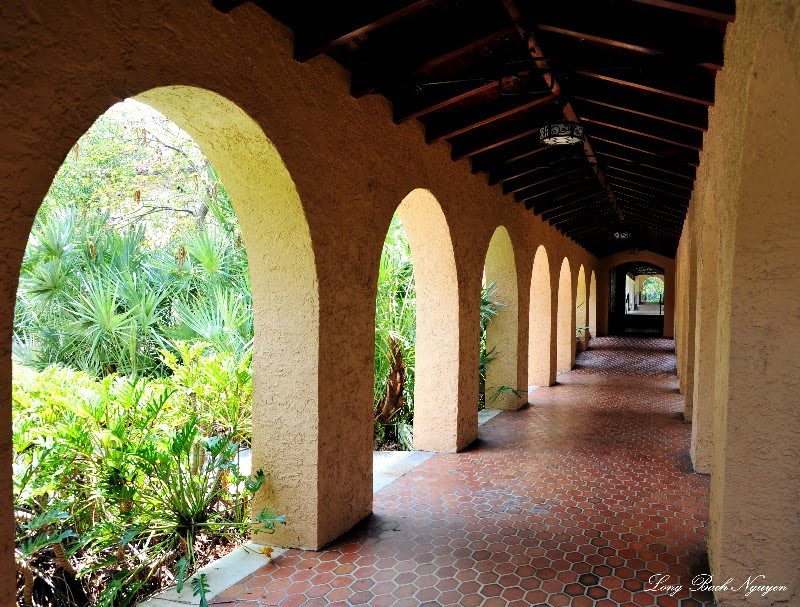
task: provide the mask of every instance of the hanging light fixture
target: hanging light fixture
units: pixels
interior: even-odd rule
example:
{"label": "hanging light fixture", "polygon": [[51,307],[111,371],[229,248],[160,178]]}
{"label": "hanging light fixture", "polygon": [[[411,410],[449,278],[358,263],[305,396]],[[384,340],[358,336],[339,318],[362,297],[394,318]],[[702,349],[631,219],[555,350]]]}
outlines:
{"label": "hanging light fixture", "polygon": [[576,123],[572,122],[556,122],[544,126],[540,128],[540,139],[541,143],[549,145],[569,145],[584,142],[584,132],[583,127]]}

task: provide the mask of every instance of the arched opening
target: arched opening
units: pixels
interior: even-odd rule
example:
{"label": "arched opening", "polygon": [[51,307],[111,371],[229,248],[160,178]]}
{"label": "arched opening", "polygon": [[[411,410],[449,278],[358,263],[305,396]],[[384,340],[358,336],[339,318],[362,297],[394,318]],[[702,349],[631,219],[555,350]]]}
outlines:
{"label": "arched opening", "polygon": [[638,334],[656,336],[662,335],[664,330],[664,268],[648,262],[627,262],[616,266],[610,270],[609,333],[613,335]]}
{"label": "arched opening", "polygon": [[585,269],[582,264],[579,268],[577,281],[575,302],[576,316],[576,348],[581,351],[585,349],[588,343],[588,308]]}
{"label": "arched opening", "polygon": [[440,205],[432,193],[424,189],[415,189],[404,198],[396,212],[409,243],[412,261],[416,310],[415,314],[412,442],[414,450],[455,452],[458,448],[459,301],[455,259],[448,223]]}
{"label": "arched opening", "polygon": [[537,249],[534,259],[530,291],[528,366],[528,381],[530,387],[551,385],[555,380],[554,368],[552,364],[551,349],[552,316],[551,307],[551,285],[549,261],[545,247],[541,244]]}
{"label": "arched opening", "polygon": [[[394,214],[382,250],[379,269],[376,302],[374,392],[374,449],[378,451],[406,451],[412,449],[413,434],[415,361],[414,353],[416,322],[416,292],[410,244],[399,216]],[[376,463],[376,471],[381,465],[381,460]]]}
{"label": "arched opening", "polygon": [[664,290],[664,283],[663,278],[656,276],[650,276],[641,281],[641,293],[640,304],[663,304]]}
{"label": "arched opening", "polygon": [[588,307],[589,305],[588,315],[589,319],[588,323],[589,329],[589,338],[595,337],[597,334],[597,289],[595,272],[592,270],[590,277],[589,294]]}
{"label": "arched opening", "polygon": [[[147,556],[142,565],[167,579],[176,574],[182,552],[193,568],[187,545],[195,541],[196,525],[183,526],[203,513],[166,510],[158,529],[174,529],[178,535],[163,540],[148,534],[155,523],[136,505],[202,483],[240,484],[222,463],[236,455],[238,444],[228,440],[231,431],[246,432],[240,425],[208,427],[191,414],[215,405],[237,417],[222,420],[237,424],[245,412],[252,428],[253,468],[266,474],[250,505],[256,514],[268,507],[292,522],[269,537],[271,544],[318,546],[317,411],[307,405],[317,400],[318,292],[311,238],[299,196],[279,154],[257,123],[232,102],[210,91],[177,85],[149,90],[135,98],[163,118],[161,133],[131,127],[124,135],[143,149],[151,135],[170,140],[160,147],[164,156],[188,153],[173,141],[180,134],[188,136],[203,151],[199,158],[192,151],[173,177],[176,192],[150,201],[147,188],[129,191],[129,234],[116,234],[113,225],[91,217],[90,209],[60,213],[46,228],[35,231],[36,247],[55,247],[48,263],[35,270],[22,288],[27,288],[46,271],[65,285],[64,247],[77,250],[83,282],[76,287],[76,316],[67,328],[85,331],[89,337],[74,344],[85,355],[83,370],[101,376],[113,372],[121,377],[103,380],[100,397],[80,404],[66,395],[69,390],[94,391],[95,378],[72,374],[64,393],[48,392],[49,405],[36,427],[32,417],[15,426],[17,469],[33,463],[30,455],[51,437],[53,417],[66,412],[56,442],[60,449],[70,449],[66,435],[88,451],[85,459],[75,451],[57,453],[61,462],[73,462],[58,478],[65,482],[79,469],[83,483],[93,473],[99,480],[89,499],[103,501],[103,523],[111,529],[105,538],[93,527],[90,539],[102,552],[105,540],[115,547],[102,558],[118,559],[122,571]],[[182,372],[206,382],[189,390],[175,389],[164,379],[146,386],[129,378],[156,373],[161,355],[165,366],[183,365]],[[192,350],[192,368],[178,346],[140,336],[160,323],[168,326],[165,335],[183,341],[212,343],[212,354],[199,363]],[[162,267],[143,258],[169,248],[170,233],[180,222],[175,215],[186,214],[197,227],[197,237],[158,258]],[[87,526],[75,518],[100,510],[75,496],[54,519],[74,530]],[[204,274],[216,299],[203,309],[202,285],[182,275],[193,268]],[[131,175],[164,174],[163,159],[143,158]],[[159,220],[161,229],[148,232],[142,223],[156,207],[175,204]],[[56,183],[71,190],[65,194],[92,201],[84,181]],[[102,181],[117,182],[130,176],[115,165],[105,166]],[[135,592],[146,571],[136,571],[120,582],[127,592]],[[171,540],[177,545],[175,557],[159,561],[147,551],[161,545],[169,553]],[[200,200],[211,189],[209,204],[177,208],[190,198]],[[220,353],[229,347],[241,358],[231,368]],[[228,288],[230,281],[250,285],[246,297]],[[252,388],[252,413],[226,405],[241,405]],[[139,411],[147,426],[127,423],[132,409]],[[242,232],[225,233],[226,224],[239,218]],[[218,377],[237,378],[219,387],[209,378],[218,372]],[[231,209],[214,207],[217,197],[229,198]],[[249,512],[241,512],[244,533],[249,529]],[[111,528],[128,530],[122,540]],[[91,432],[94,417],[102,430]],[[78,156],[83,152],[78,144],[70,153]],[[147,277],[140,268],[159,274]],[[71,238],[80,229],[80,239]]]}
{"label": "arched opening", "polygon": [[516,409],[520,404],[520,397],[518,375],[518,288],[515,256],[512,241],[505,227],[499,226],[495,231],[489,244],[485,260],[484,271],[485,290],[487,302],[482,301],[482,316],[485,316],[485,342],[483,355],[485,360],[485,380],[484,391],[486,407],[504,409]]}
{"label": "arched opening", "polygon": [[556,367],[559,372],[571,370],[573,364],[575,352],[574,319],[574,310],[572,298],[572,284],[570,264],[566,256],[562,263],[559,276],[557,322],[557,348]]}

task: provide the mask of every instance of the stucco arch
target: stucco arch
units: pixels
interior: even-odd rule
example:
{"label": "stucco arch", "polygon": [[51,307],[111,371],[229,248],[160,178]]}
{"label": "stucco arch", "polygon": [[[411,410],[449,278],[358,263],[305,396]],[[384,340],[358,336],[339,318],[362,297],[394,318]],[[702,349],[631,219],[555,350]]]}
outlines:
{"label": "stucco arch", "polygon": [[270,543],[313,547],[318,543],[317,437],[313,429],[317,426],[317,410],[307,405],[318,400],[318,324],[319,308],[318,285],[310,233],[299,195],[279,153],[258,124],[233,102],[209,90],[186,86],[167,86],[152,89],[136,95],[135,99],[156,109],[183,129],[196,141],[218,173],[228,192],[240,222],[250,268],[255,334],[253,353],[253,465],[269,474],[270,481],[256,498],[254,509],[270,505],[293,522],[270,537]]}
{"label": "stucco arch", "polygon": [[555,381],[555,369],[552,363],[551,349],[552,341],[552,303],[550,269],[548,255],[544,246],[540,245],[535,252],[530,289],[529,320],[528,373],[528,383],[532,386],[543,386],[552,385]]}
{"label": "stucco arch", "polygon": [[569,260],[565,257],[562,262],[559,276],[557,322],[557,335],[556,346],[557,356],[557,371],[567,371],[571,370],[574,359],[575,346],[574,325],[574,309],[572,297],[572,280]]}
{"label": "stucco arch", "polygon": [[595,272],[593,270],[590,275],[588,305],[588,318],[589,334],[590,338],[596,336],[597,332],[597,288]]}
{"label": "stucco arch", "polygon": [[[576,318],[576,327],[588,327],[588,312],[587,289],[586,276],[584,266],[580,265],[578,272],[575,300]],[[585,340],[586,335],[584,331],[583,335]]]}
{"label": "stucco arch", "polygon": [[458,448],[459,307],[458,286],[455,258],[449,227],[443,211],[436,198],[430,191],[419,188],[409,193],[396,210],[403,224],[411,247],[416,293],[416,323],[413,445],[415,450],[456,452]]}
{"label": "stucco arch", "polygon": [[487,406],[502,409],[517,409],[522,401],[509,391],[498,397],[489,405],[488,401],[502,385],[517,389],[520,385],[518,377],[518,364],[519,304],[518,281],[513,243],[506,228],[500,225],[495,230],[488,247],[484,266],[486,285],[496,282],[495,297],[505,306],[500,312],[487,326],[487,350],[494,349],[495,359],[488,365],[486,383]]}

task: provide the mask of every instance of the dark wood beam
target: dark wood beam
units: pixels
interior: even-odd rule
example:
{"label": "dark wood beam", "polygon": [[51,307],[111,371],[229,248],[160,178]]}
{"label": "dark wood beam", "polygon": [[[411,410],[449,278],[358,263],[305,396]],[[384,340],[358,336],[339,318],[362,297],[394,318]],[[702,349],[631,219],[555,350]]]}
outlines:
{"label": "dark wood beam", "polygon": [[574,203],[557,207],[541,213],[540,216],[544,222],[554,218],[573,214],[577,212],[585,212],[589,210],[596,209],[596,202],[603,200],[597,196],[596,198],[591,198]]}
{"label": "dark wood beam", "polygon": [[632,0],[635,2],[704,17],[729,22],[733,22],[735,18],[735,0]]}
{"label": "dark wood beam", "polygon": [[660,94],[670,97],[703,105],[708,107],[714,104],[713,96],[714,92],[713,81],[698,90],[690,89],[675,76],[665,79],[658,77],[627,76],[604,71],[581,70],[576,73],[589,77],[631,88]]}
{"label": "dark wood beam", "polygon": [[518,191],[526,187],[537,186],[554,182],[560,182],[572,180],[579,176],[586,176],[587,171],[587,167],[580,167],[554,175],[552,174],[542,174],[542,172],[527,172],[507,180],[503,181],[503,193],[506,194]]}
{"label": "dark wood beam", "polygon": [[[558,163],[547,163],[545,152],[554,152],[554,146],[542,146],[511,160],[495,159],[491,158],[478,167],[489,172],[489,183],[492,185],[528,174],[538,173],[539,177],[548,177],[554,174],[573,170],[573,167],[564,167],[559,172],[552,169],[561,168]],[[474,157],[473,162],[478,159]]]}
{"label": "dark wood beam", "polygon": [[686,102],[708,106],[713,105],[715,84],[714,72],[701,67],[677,65],[668,58],[637,55],[631,54],[627,57],[620,57],[620,53],[596,44],[585,44],[565,43],[562,38],[555,39],[552,35],[547,37],[547,47],[554,57],[558,57],[558,67],[568,75],[572,74],[647,93],[652,93]]}
{"label": "dark wood beam", "polygon": [[674,200],[670,201],[662,197],[649,192],[643,192],[639,187],[632,187],[629,185],[616,184],[617,189],[621,191],[637,197],[641,200],[649,202],[655,202],[665,206],[685,210],[688,206],[688,202],[678,201]]}
{"label": "dark wood beam", "polygon": [[686,209],[678,209],[662,205],[653,204],[652,202],[645,202],[634,198],[630,198],[621,192],[620,197],[620,203],[626,208],[638,209],[651,214],[655,218],[662,218],[667,221],[677,222],[681,226],[685,219],[686,213]]}
{"label": "dark wood beam", "polygon": [[472,156],[473,172],[496,170],[500,169],[509,164],[526,159],[531,159],[535,156],[542,165],[547,165],[552,155],[564,154],[564,150],[556,146],[542,145],[539,140],[539,132],[537,131],[529,135],[476,155]]}
{"label": "dark wood beam", "polygon": [[677,179],[667,180],[665,175],[656,173],[639,165],[632,167],[625,165],[619,166],[610,162],[606,162],[604,166],[609,173],[627,175],[638,180],[644,180],[649,183],[656,183],[663,187],[667,187],[672,188],[676,191],[684,192],[689,197],[693,189],[693,185],[691,181],[688,182],[681,179]]}
{"label": "dark wood beam", "polygon": [[605,162],[614,162],[633,170],[638,170],[642,168],[662,174],[665,178],[680,180],[692,186],[694,181],[696,171],[695,167],[681,163],[675,163],[649,155],[643,155],[635,152],[630,149],[621,148],[610,142],[603,145],[596,155]]}
{"label": "dark wood beam", "polygon": [[690,198],[690,196],[685,193],[678,193],[664,188],[646,184],[639,180],[639,181],[617,175],[610,177],[614,183],[619,183],[625,186],[636,188],[647,192],[651,192],[656,196],[668,196],[688,205]]}
{"label": "dark wood beam", "polygon": [[490,129],[460,135],[451,139],[453,160],[458,160],[476,155],[480,153],[500,147],[514,141],[535,133],[538,134],[541,125],[539,120],[532,120],[528,119],[507,121]]}
{"label": "dark wood beam", "polygon": [[689,31],[685,18],[680,25],[689,39],[674,36],[674,31],[680,26],[677,19],[669,19],[664,14],[658,28],[642,28],[641,24],[654,16],[636,14],[642,11],[620,10],[612,11],[601,5],[596,7],[590,3],[583,10],[565,11],[544,17],[536,26],[539,30],[641,54],[655,56],[669,56],[674,59],[716,70],[721,69],[723,60],[722,35],[713,38],[708,31]]}
{"label": "dark wood beam", "polygon": [[397,21],[425,7],[433,4],[435,0],[386,0],[382,2],[362,1],[346,5],[335,3],[326,6],[321,4],[322,9],[309,20],[310,28],[295,32],[295,58],[299,61],[303,62],[317,55],[329,52],[332,48],[368,34]]}
{"label": "dark wood beam", "polygon": [[542,189],[535,186],[530,186],[515,192],[515,198],[517,202],[529,202],[533,200],[547,196],[552,197],[553,195],[562,196],[570,192],[570,194],[585,191],[591,188],[596,188],[596,180],[594,176],[589,176],[553,187]]}
{"label": "dark wood beam", "polygon": [[587,135],[594,141],[600,141],[623,147],[642,154],[670,161],[677,164],[684,164],[695,168],[699,163],[699,151],[685,149],[638,135],[613,129],[592,123],[591,128],[587,127]]}
{"label": "dark wood beam", "polygon": [[609,226],[596,224],[594,225],[586,225],[562,232],[567,236],[577,241],[585,237],[590,234],[607,232]]}
{"label": "dark wood beam", "polygon": [[629,224],[638,224],[646,226],[650,229],[656,231],[678,238],[680,237],[680,230],[672,229],[668,226],[664,224],[656,222],[644,215],[631,210]]}
{"label": "dark wood beam", "polygon": [[[496,42],[498,31],[508,27],[507,17],[493,4],[477,5],[453,3],[447,6],[440,2],[433,5],[437,9],[423,12],[423,19],[412,20],[407,25],[404,21],[396,27],[386,28],[377,35],[368,39],[358,47],[352,65],[351,92],[356,98],[367,94],[391,91],[398,82],[424,82],[429,79],[423,73],[433,65],[442,65],[448,61],[473,49],[476,39]],[[410,33],[414,39],[413,45],[408,43]],[[472,71],[472,78],[478,72]]]}
{"label": "dark wood beam", "polygon": [[495,91],[499,85],[497,81],[479,81],[460,84],[450,87],[436,87],[436,90],[428,93],[418,92],[393,97],[393,114],[395,123],[401,124],[449,107],[477,96],[486,94]]}
{"label": "dark wood beam", "polygon": [[535,99],[515,98],[500,97],[496,102],[460,112],[454,112],[452,116],[442,118],[431,122],[426,131],[426,141],[431,143],[462,134],[488,125],[523,112],[529,112],[550,103],[557,99],[557,95],[550,94]]}
{"label": "dark wood beam", "polygon": [[[560,94],[561,89],[541,47],[527,26],[522,11],[515,0],[503,0],[503,4],[511,19],[526,45],[536,67],[542,71],[542,76],[545,83],[554,94]],[[601,185],[605,189],[610,202],[619,219],[623,220],[623,215],[617,205],[614,192],[596,158],[590,142],[587,137],[583,142],[583,150],[592,169]],[[568,100],[563,106],[563,116],[569,121],[578,122],[578,117]]]}
{"label": "dark wood beam", "polygon": [[605,200],[607,202],[607,196],[604,191],[600,190],[586,194],[586,191],[572,193],[567,196],[550,200],[540,200],[528,201],[525,203],[528,210],[533,210],[534,214],[539,214],[564,206],[590,200],[598,202]]}
{"label": "dark wood beam", "polygon": [[708,109],[700,104],[691,104],[666,97],[646,93],[632,89],[626,89],[591,79],[580,79],[572,77],[570,81],[573,91],[572,98],[576,101],[621,111],[626,113],[704,132],[708,127]]}
{"label": "dark wood beam", "polygon": [[576,102],[574,106],[580,118],[584,121],[654,139],[666,143],[696,151],[701,150],[703,145],[703,133],[696,130],[690,129],[610,108],[592,104]]}
{"label": "dark wood beam", "polygon": [[462,45],[449,51],[433,57],[411,69],[410,74],[415,75],[429,72],[447,63],[451,62],[482,48],[492,46],[498,42],[515,34],[513,27],[506,27],[490,33],[483,37],[469,41]]}

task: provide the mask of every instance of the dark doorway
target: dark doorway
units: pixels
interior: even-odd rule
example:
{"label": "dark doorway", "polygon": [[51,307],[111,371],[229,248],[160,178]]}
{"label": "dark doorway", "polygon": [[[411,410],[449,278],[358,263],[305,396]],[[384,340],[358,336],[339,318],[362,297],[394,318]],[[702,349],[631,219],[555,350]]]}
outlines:
{"label": "dark doorway", "polygon": [[[664,271],[661,267],[644,262],[628,262],[612,268],[610,275],[609,320],[609,335],[633,335],[662,336],[664,322],[663,281]],[[653,285],[660,282],[651,278],[660,278],[661,292],[654,294]]]}

